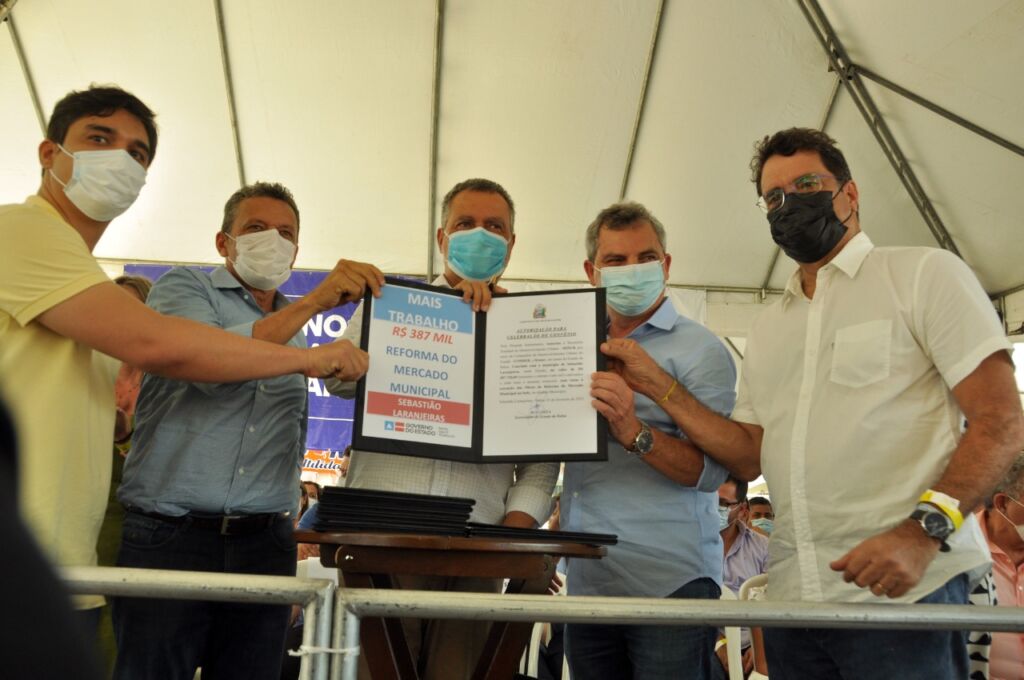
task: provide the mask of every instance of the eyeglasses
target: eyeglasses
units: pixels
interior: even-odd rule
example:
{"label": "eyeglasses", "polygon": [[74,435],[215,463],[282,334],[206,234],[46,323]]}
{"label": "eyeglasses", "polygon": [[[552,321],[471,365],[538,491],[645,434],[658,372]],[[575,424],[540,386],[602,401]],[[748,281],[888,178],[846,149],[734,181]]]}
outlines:
{"label": "eyeglasses", "polygon": [[836,177],[830,174],[809,173],[799,177],[791,183],[782,187],[772,189],[758,199],[757,204],[765,213],[771,213],[781,208],[785,202],[786,193],[808,194],[815,193],[825,190],[824,182],[826,178],[839,181]]}
{"label": "eyeglasses", "polygon": [[739,505],[743,502],[740,501],[731,502],[719,497],[719,507],[728,508],[730,509]]}

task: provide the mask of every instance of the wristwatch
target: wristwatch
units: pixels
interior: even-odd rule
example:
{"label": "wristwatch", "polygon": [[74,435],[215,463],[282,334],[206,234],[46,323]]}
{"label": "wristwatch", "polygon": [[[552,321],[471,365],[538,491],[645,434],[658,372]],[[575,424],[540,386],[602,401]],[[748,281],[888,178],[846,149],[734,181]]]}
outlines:
{"label": "wristwatch", "polygon": [[952,519],[934,506],[928,503],[919,503],[910,518],[920,524],[926,535],[940,541],[940,551],[945,552],[950,551],[950,547],[945,540],[954,532],[955,526]]}
{"label": "wristwatch", "polygon": [[638,457],[642,457],[649,453],[653,449],[654,441],[653,435],[648,425],[641,420],[641,429],[634,439],[632,443],[626,450]]}

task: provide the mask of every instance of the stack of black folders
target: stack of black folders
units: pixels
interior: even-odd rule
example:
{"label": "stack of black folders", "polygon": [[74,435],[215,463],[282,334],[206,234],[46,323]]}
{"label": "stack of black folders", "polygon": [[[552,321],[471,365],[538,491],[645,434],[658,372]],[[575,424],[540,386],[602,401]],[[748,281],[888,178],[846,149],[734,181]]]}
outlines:
{"label": "stack of black folders", "polygon": [[327,486],[322,490],[318,504],[318,518],[314,528],[321,532],[343,532],[364,531],[380,533],[413,533],[458,536],[465,535],[467,523],[475,501],[470,499]]}
{"label": "stack of black folders", "polygon": [[317,532],[338,533],[363,532],[386,533],[407,533],[471,537],[510,540],[542,540],[550,542],[569,542],[596,545],[611,545],[617,542],[616,535],[517,528],[468,522],[475,500],[469,499],[327,486],[322,490],[318,506],[318,519],[314,527]]}

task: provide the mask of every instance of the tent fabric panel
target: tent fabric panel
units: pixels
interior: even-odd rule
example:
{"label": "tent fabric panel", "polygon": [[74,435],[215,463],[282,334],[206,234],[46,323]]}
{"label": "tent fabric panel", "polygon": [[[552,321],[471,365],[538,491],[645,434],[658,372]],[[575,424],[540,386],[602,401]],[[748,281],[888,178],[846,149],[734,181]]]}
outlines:
{"label": "tent fabric panel", "polygon": [[339,258],[369,261],[389,272],[422,273],[427,244],[428,173],[434,4],[396,1],[368,3],[304,2],[300,12],[292,5],[265,0],[245,3],[225,3],[225,24],[239,116],[240,139],[249,180],[281,181],[293,191],[300,209],[302,228],[297,266],[330,269]]}

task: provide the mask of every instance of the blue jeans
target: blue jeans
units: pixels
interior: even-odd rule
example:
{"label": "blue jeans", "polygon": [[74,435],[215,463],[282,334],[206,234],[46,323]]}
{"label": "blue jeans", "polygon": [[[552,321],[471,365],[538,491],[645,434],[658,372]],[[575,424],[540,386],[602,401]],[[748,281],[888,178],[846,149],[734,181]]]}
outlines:
{"label": "blue jeans", "polygon": [[[717,631],[714,627],[700,626],[657,626],[602,624],[567,624],[566,629],[566,652],[572,677],[587,680],[681,680],[710,680]],[[702,578],[686,584],[671,594],[670,598],[718,599],[721,593],[720,588],[712,579]]]}
{"label": "blue jeans", "polygon": [[[290,610],[287,605],[262,605],[135,598],[115,598],[111,609],[118,651],[113,678],[120,680],[147,680],[153,678],[172,680],[192,680],[197,667],[202,667],[204,680],[231,678],[278,680]],[[296,549],[290,517],[279,518],[270,526],[250,534],[223,536],[215,529],[193,527],[190,522],[175,523],[129,511],[125,512],[118,566],[215,572],[295,576]]]}
{"label": "blue jeans", "polygon": [[[916,630],[765,628],[764,633],[769,674],[772,680],[834,680],[892,680],[963,680],[968,677],[967,631]],[[968,604],[968,577],[961,573],[943,586],[917,602],[923,604]]]}

